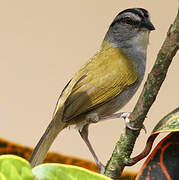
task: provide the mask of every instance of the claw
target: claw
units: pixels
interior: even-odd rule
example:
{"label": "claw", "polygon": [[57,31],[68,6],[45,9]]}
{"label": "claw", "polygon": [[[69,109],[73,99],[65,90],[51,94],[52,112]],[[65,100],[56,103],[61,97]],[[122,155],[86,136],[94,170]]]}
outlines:
{"label": "claw", "polygon": [[127,117],[125,118],[124,118],[126,125],[129,129],[136,131],[140,129],[139,128],[135,128],[130,125],[130,121],[128,117]]}
{"label": "claw", "polygon": [[124,114],[123,112],[121,116],[125,121],[125,123],[128,128],[132,130],[138,130],[138,128],[135,128],[130,125],[130,121],[128,117],[130,116],[131,112],[124,112]]}
{"label": "claw", "polygon": [[[104,116],[104,118],[102,115],[99,119],[100,121],[114,118],[123,118],[125,121],[126,126],[130,129],[136,131],[140,129],[141,128],[135,128],[130,125],[130,121],[128,117],[130,116],[131,112],[123,112],[115,114],[113,114],[108,116]],[[146,129],[144,125],[142,125],[142,129],[146,132],[144,133],[147,133]]]}
{"label": "claw", "polygon": [[[122,113],[121,117],[125,120],[126,126],[130,129],[136,131],[140,129],[141,128],[135,128],[130,125],[130,121],[128,117],[129,117],[131,113],[129,112],[124,112],[126,113]],[[142,125],[142,129],[146,132],[144,133],[147,133],[147,131],[144,125]]]}

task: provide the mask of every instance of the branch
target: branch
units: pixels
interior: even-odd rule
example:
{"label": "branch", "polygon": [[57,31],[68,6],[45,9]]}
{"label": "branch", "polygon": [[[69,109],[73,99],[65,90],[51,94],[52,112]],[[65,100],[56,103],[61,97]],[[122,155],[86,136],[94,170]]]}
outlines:
{"label": "branch", "polygon": [[143,90],[133,111],[130,117],[132,127],[140,127],[140,131],[133,131],[127,128],[124,131],[121,135],[119,140],[116,144],[116,146],[111,157],[106,166],[105,175],[114,179],[119,179],[120,176],[125,166],[130,166],[136,163],[130,156],[134,147],[135,142],[139,134],[144,121],[147,114],[150,108],[155,100],[158,93],[162,84],[165,79],[167,72],[172,60],[176,53],[179,48],[179,8],[178,13],[173,23],[170,27],[168,31],[167,36],[159,52],[155,63],[145,83]]}

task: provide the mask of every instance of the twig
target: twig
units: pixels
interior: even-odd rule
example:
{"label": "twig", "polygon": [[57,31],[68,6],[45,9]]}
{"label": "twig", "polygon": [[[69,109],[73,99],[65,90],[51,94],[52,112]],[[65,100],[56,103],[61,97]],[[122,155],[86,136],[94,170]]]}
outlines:
{"label": "twig", "polygon": [[127,128],[124,131],[121,135],[119,140],[116,144],[116,146],[111,157],[106,166],[105,175],[114,179],[119,179],[120,176],[125,166],[129,166],[136,163],[130,157],[131,154],[134,147],[135,142],[139,134],[146,116],[155,99],[166,76],[167,72],[172,60],[176,53],[179,48],[179,8],[178,13],[173,23],[170,27],[168,31],[167,36],[159,52],[155,63],[145,83],[143,90],[133,111],[130,117],[132,127],[140,127],[140,131],[133,131]]}

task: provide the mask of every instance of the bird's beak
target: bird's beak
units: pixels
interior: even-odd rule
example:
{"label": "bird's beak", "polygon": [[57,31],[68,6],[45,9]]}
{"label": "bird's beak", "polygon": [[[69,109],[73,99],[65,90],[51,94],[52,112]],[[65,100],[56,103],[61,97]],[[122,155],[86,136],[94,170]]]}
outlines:
{"label": "bird's beak", "polygon": [[144,27],[151,31],[156,29],[155,28],[154,26],[149,19],[145,19],[142,24]]}

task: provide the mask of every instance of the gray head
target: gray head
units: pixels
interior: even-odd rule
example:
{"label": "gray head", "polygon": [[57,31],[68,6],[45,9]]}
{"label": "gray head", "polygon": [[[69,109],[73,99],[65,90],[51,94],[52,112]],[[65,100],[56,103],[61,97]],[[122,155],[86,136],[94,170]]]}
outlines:
{"label": "gray head", "polygon": [[116,46],[118,46],[122,48],[130,48],[131,46],[135,46],[139,45],[147,47],[148,44],[149,32],[155,29],[153,25],[150,21],[150,17],[148,11],[142,8],[130,8],[132,9],[127,9],[121,12],[116,16],[114,20],[110,26],[106,36],[108,40],[114,44]]}

